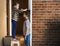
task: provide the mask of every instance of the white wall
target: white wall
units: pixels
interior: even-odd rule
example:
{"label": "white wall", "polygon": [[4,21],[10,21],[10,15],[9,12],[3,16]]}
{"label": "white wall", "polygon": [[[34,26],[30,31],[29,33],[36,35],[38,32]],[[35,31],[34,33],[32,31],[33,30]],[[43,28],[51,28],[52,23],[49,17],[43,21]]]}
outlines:
{"label": "white wall", "polygon": [[0,46],[1,46],[2,40],[3,37],[6,36],[7,32],[7,26],[6,22],[7,24],[6,19],[6,0],[0,0]]}

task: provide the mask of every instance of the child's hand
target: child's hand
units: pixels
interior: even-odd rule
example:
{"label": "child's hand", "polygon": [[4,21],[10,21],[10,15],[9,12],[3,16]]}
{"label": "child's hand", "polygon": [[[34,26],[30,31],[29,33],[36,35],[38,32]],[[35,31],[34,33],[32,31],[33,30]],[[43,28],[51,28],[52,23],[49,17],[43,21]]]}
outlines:
{"label": "child's hand", "polygon": [[26,37],[25,35],[25,39],[26,41]]}

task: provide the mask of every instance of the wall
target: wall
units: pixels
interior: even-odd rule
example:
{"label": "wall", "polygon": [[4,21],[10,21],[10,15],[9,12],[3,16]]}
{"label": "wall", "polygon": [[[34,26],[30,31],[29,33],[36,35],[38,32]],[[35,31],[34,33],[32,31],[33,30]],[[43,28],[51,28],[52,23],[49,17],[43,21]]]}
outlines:
{"label": "wall", "polygon": [[32,17],[32,46],[60,46],[60,35],[59,37],[60,33],[60,0],[32,0],[33,2],[32,3],[32,7],[33,11],[31,12],[33,12]]}
{"label": "wall", "polygon": [[7,29],[6,24],[7,26],[6,21],[6,0],[0,0],[0,46],[1,46],[2,40],[3,37],[6,36],[7,32],[7,30],[6,27]]}

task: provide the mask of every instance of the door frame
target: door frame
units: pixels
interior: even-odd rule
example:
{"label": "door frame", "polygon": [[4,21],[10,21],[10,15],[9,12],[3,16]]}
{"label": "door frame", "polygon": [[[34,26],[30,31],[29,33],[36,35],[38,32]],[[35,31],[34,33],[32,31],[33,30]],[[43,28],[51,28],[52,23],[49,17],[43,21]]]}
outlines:
{"label": "door frame", "polygon": [[11,36],[11,0],[7,0],[7,36]]}
{"label": "door frame", "polygon": [[[11,24],[12,20],[11,22],[12,15],[11,17],[12,13],[11,15],[12,7],[12,2],[11,4],[12,0],[7,0],[7,36],[12,36],[12,22]],[[28,9],[30,9],[30,34],[31,32],[30,39],[30,46],[32,46],[32,0],[28,0]]]}

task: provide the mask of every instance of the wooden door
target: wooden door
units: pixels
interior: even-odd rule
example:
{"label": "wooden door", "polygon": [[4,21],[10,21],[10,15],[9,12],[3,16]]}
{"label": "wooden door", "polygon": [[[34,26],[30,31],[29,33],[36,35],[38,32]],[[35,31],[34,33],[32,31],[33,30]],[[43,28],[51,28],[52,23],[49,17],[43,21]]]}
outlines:
{"label": "wooden door", "polygon": [[10,36],[10,2],[11,1],[7,0],[7,8],[6,6],[7,10],[7,36]]}

